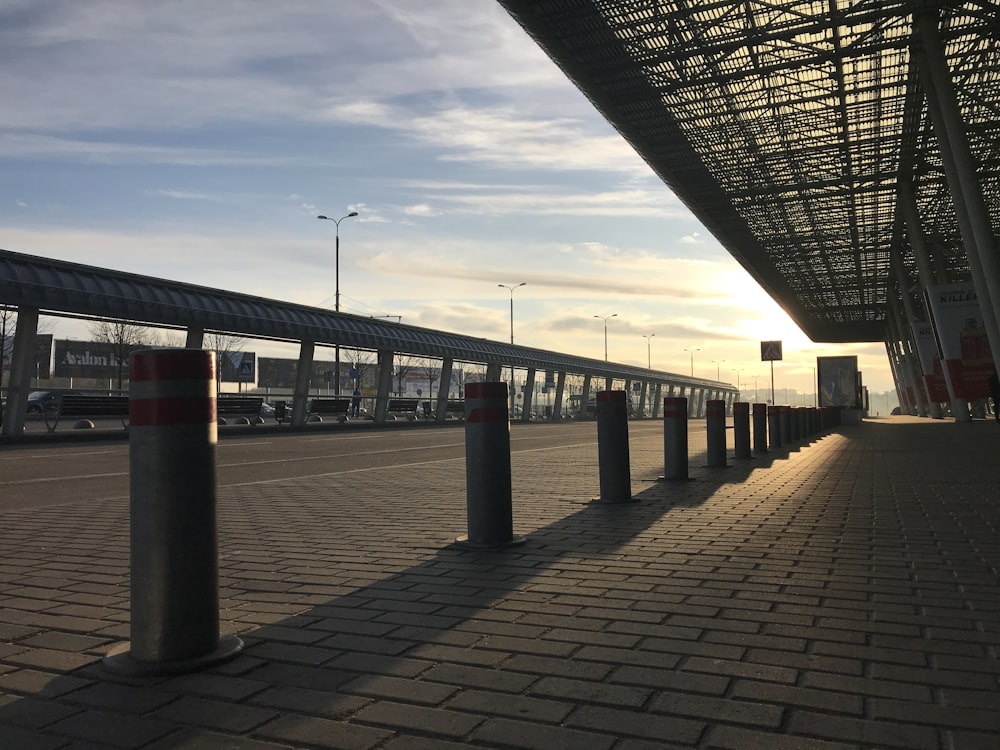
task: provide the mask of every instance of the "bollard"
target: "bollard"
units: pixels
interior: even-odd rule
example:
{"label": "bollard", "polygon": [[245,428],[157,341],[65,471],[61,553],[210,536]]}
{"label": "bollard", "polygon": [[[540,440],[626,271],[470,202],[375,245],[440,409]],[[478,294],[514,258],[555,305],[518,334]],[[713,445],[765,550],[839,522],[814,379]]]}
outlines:
{"label": "bollard", "polygon": [[786,446],[791,444],[790,421],[790,407],[783,405],[778,407],[779,411],[780,432],[781,438],[781,443]]}
{"label": "bollard", "polygon": [[726,456],[726,445],[725,402],[721,400],[708,400],[706,405],[707,453],[706,466],[710,468],[725,467],[727,463]]}
{"label": "bollard", "polygon": [[664,447],[664,475],[661,479],[669,480],[688,479],[688,460],[687,399],[683,397],[666,397],[663,401]]}
{"label": "bollard", "polygon": [[754,403],[752,407],[753,435],[753,452],[759,454],[767,452],[767,405],[764,403]]}
{"label": "bollard", "polygon": [[627,502],[635,500],[631,494],[630,463],[627,414],[627,393],[623,391],[601,391],[596,393],[595,400],[599,454],[600,502]]}
{"label": "bollard", "polygon": [[781,447],[783,444],[781,437],[780,416],[780,406],[768,405],[767,412],[769,445],[772,447]]}
{"label": "bollard", "polygon": [[153,349],[132,353],[130,360],[129,442],[131,557],[131,643],[114,649],[103,662],[111,671],[142,675],[173,674],[197,670],[234,658],[244,646],[236,636],[219,637],[218,568],[216,509],[216,410],[215,353],[198,349]]}
{"label": "bollard", "polygon": [[510,456],[510,428],[508,406],[508,386],[505,382],[490,381],[469,383],[465,387],[465,426],[467,505],[467,534],[455,539],[459,545],[480,549],[498,549],[523,543],[525,538],[513,536],[511,463]]}
{"label": "bollard", "polygon": [[784,408],[787,414],[789,438],[789,442],[794,443],[799,441],[798,424],[798,410],[796,407],[786,406]]}
{"label": "bollard", "polygon": [[751,458],[750,442],[750,404],[745,402],[734,402],[733,407],[734,441],[734,457],[737,459],[747,459]]}

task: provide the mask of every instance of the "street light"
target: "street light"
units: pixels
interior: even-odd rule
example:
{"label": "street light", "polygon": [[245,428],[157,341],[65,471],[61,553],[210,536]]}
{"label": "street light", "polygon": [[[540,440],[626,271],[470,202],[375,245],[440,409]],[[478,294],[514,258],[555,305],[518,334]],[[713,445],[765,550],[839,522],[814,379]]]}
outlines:
{"label": "street light", "polygon": [[510,293],[510,336],[511,344],[514,344],[514,330],[513,295],[514,290],[525,285],[528,282],[520,282],[522,283],[510,286],[502,284],[498,284],[498,287],[507,289]]}
{"label": "street light", "polygon": [[694,375],[694,360],[693,358],[694,352],[700,351],[700,348],[686,349],[682,350],[690,353],[691,371],[691,377],[695,376]]}
{"label": "street light", "polygon": [[720,364],[725,362],[725,360],[714,360],[711,362],[717,365],[717,381],[721,381],[720,370]]}
{"label": "street light", "polygon": [[[358,216],[358,212],[352,211],[338,219],[333,219],[324,215],[317,216],[318,219],[333,221],[336,227],[335,234],[335,311],[340,312],[339,257],[339,223],[345,219]],[[341,394],[340,381],[340,346],[338,342],[335,348],[335,395],[339,396]]]}
{"label": "street light", "polygon": [[602,319],[604,322],[604,345],[605,361],[608,362],[608,348],[607,329],[607,325],[608,319],[613,317],[617,317],[617,313],[606,316],[595,315],[594,317],[598,319]]}
{"label": "street light", "polygon": [[737,392],[739,393],[741,389],[740,374],[745,368],[738,368],[740,369],[735,369],[731,370],[737,375]]}
{"label": "street light", "polygon": [[655,336],[655,332],[647,335],[644,334],[643,337],[647,339],[647,369],[651,370],[651,338]]}
{"label": "street light", "polygon": [[[514,290],[525,285],[528,282],[521,282],[515,285],[510,285],[498,284],[498,288],[504,288],[510,291],[510,339],[512,346],[514,343],[514,319],[513,296]],[[515,391],[516,387],[514,367],[512,365],[510,369],[510,412],[513,416],[515,403]]]}

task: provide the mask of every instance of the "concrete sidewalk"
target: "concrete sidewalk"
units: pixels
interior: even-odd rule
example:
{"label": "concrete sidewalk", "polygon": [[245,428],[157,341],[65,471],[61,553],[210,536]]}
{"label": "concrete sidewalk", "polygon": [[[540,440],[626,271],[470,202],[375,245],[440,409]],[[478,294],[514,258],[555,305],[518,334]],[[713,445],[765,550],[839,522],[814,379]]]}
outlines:
{"label": "concrete sidewalk", "polygon": [[6,513],[0,531],[0,749],[115,748],[260,750],[289,747],[406,750],[488,747],[639,750],[644,748],[823,749],[869,747],[944,750],[1000,747],[1000,540],[1000,425],[894,417],[851,426],[717,470],[692,463],[692,482],[655,482],[663,467],[662,434],[631,440],[634,504],[609,505],[589,502],[599,493],[595,445],[514,454],[514,532],[528,536],[525,545],[496,553],[466,551],[450,543],[466,530],[464,461],[442,461],[384,471],[245,485],[220,491],[221,613],[224,633],[239,633],[248,647],[238,659],[204,673],[136,680],[108,674],[99,663],[110,648],[128,638],[128,498]]}

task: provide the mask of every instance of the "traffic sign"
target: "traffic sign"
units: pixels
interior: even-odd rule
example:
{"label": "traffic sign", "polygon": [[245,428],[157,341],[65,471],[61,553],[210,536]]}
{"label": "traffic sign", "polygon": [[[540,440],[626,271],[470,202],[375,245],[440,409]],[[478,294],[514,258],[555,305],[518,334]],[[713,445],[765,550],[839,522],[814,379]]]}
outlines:
{"label": "traffic sign", "polygon": [[761,361],[782,361],[782,341],[761,341]]}

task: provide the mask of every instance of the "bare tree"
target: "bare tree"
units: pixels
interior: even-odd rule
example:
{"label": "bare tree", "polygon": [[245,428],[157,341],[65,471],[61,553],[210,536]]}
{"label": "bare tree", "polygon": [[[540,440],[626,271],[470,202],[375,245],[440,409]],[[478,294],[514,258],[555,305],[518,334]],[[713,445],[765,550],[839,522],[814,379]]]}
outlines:
{"label": "bare tree", "polygon": [[377,367],[377,356],[375,352],[368,350],[353,350],[348,356],[353,364],[353,369],[358,373],[356,378],[359,388],[364,384],[369,373]]}
{"label": "bare tree", "polygon": [[12,354],[14,337],[16,326],[16,314],[13,309],[6,307],[0,307],[0,387],[4,382],[4,375],[8,366],[8,362],[11,358]]}
{"label": "bare tree", "polygon": [[91,335],[95,341],[108,344],[115,361],[117,372],[117,387],[120,391],[123,387],[124,373],[130,354],[135,350],[149,346],[149,342],[155,338],[154,334],[146,327],[131,321],[122,320],[106,321],[102,320],[93,322],[90,326]]}
{"label": "bare tree", "polygon": [[241,359],[246,342],[245,338],[219,332],[210,332],[205,335],[204,348],[216,352],[217,356],[216,375],[217,392],[221,390],[223,362],[228,360],[234,369],[238,368],[238,363],[233,355],[239,354]]}
{"label": "bare tree", "polygon": [[410,373],[416,371],[419,365],[418,361],[412,356],[400,357],[397,360],[395,368],[397,379],[397,396],[401,396],[403,392],[403,382]]}

